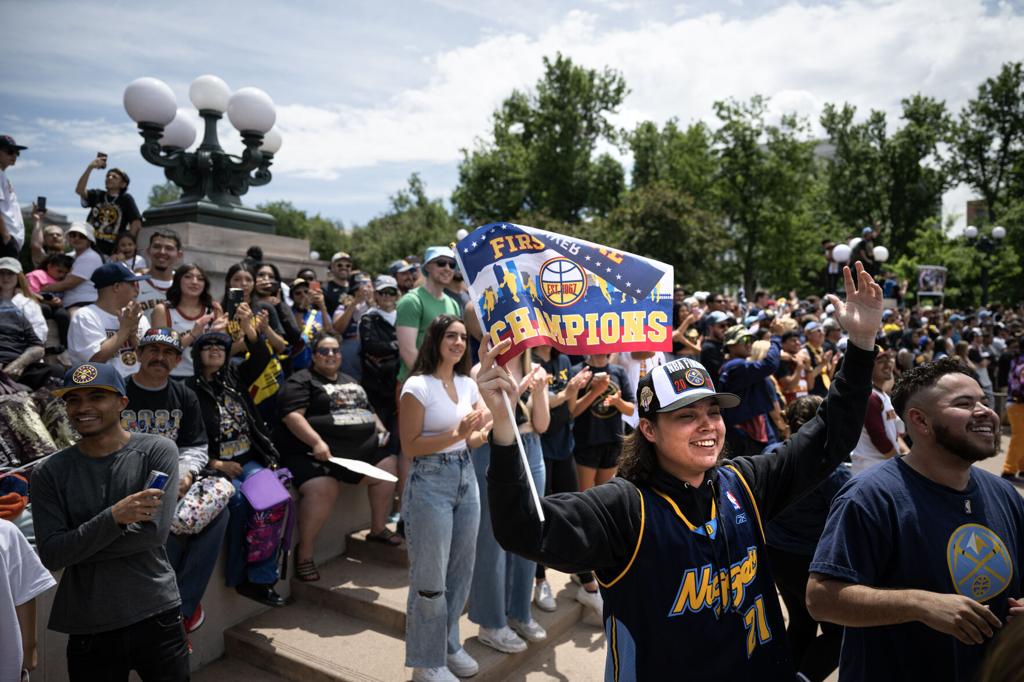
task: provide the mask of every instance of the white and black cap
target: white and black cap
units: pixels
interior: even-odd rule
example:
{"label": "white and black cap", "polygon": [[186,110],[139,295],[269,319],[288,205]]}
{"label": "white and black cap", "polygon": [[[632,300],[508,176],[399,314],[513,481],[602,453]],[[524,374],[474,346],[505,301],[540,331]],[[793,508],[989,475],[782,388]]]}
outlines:
{"label": "white and black cap", "polygon": [[740,402],[739,396],[731,393],[716,392],[711,375],[702,364],[694,360],[683,358],[656,367],[640,380],[637,391],[640,418],[651,418],[654,413],[673,411],[710,397],[714,397],[722,408],[736,407]]}

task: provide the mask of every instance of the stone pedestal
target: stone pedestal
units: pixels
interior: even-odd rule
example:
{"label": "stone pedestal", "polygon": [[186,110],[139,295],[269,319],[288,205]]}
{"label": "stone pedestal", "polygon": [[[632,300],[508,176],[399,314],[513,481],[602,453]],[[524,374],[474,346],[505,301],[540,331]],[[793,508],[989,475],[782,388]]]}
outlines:
{"label": "stone pedestal", "polygon": [[169,229],[177,233],[181,240],[184,253],[183,262],[194,262],[201,266],[210,280],[212,293],[217,301],[221,298],[225,288],[224,276],[230,266],[244,259],[247,248],[255,245],[262,248],[265,260],[274,263],[279,269],[284,282],[289,283],[301,267],[313,267],[320,279],[326,277],[327,265],[322,261],[312,261],[309,257],[310,249],[308,240],[191,222],[177,223],[143,227],[139,236],[139,251],[144,254],[152,232],[157,229]]}

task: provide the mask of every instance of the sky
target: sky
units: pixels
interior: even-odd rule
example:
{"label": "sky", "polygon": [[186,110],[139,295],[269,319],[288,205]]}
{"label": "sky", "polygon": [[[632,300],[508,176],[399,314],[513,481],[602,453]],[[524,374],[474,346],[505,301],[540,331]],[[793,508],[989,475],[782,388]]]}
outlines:
{"label": "sky", "polygon": [[[586,67],[618,69],[631,89],[613,123],[629,130],[642,120],[714,121],[712,104],[719,99],[768,95],[774,115],[796,111],[816,124],[825,103],[847,101],[857,106],[860,119],[872,108],[887,111],[891,127],[899,124],[900,99],[917,92],[944,100],[955,113],[1005,61],[1024,59],[1024,0],[864,0],[772,3],[761,0],[691,0],[682,2],[438,0],[422,1],[245,0],[155,2],[115,0],[0,0],[10,31],[6,41],[0,132],[30,147],[8,174],[24,204],[43,194],[52,209],[82,218],[73,187],[98,150],[131,175],[131,190],[142,208],[151,185],[164,181],[162,171],[140,158],[140,136],[121,105],[125,85],[142,75],[158,78],[172,86],[179,106],[192,111],[187,89],[194,77],[211,72],[234,88],[257,86],[273,97],[284,142],[273,164],[274,181],[243,196],[246,205],[284,199],[304,210],[354,227],[388,210],[390,196],[405,186],[411,173],[420,173],[430,196],[448,199],[457,184],[461,152],[489,133],[491,113],[515,89],[531,89],[543,72],[542,58],[561,52]],[[946,215],[962,214],[971,192],[961,186],[943,198]],[[240,153],[240,137],[225,119],[218,128],[223,146]],[[96,173],[89,186],[102,187],[102,177]]]}

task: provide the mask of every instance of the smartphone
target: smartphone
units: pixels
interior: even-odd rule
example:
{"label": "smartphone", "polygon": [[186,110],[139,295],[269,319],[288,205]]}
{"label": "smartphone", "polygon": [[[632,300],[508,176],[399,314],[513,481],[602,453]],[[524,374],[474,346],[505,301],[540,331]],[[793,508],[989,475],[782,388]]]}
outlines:
{"label": "smartphone", "polygon": [[244,292],[241,288],[230,288],[228,291],[227,302],[228,310],[226,311],[230,319],[233,318],[238,306],[243,302]]}
{"label": "smartphone", "polygon": [[46,205],[48,199],[44,196],[38,196],[36,202],[36,210],[44,214],[47,210]]}
{"label": "smartphone", "polygon": [[144,489],[153,489],[164,490],[165,487],[169,479],[169,474],[155,470],[151,470],[147,479],[147,482]]}
{"label": "smartphone", "polygon": [[310,291],[321,291],[321,285],[319,281],[315,280],[309,282],[309,287]]}
{"label": "smartphone", "polygon": [[103,168],[107,168],[107,161],[108,155],[103,152],[97,152],[97,158],[102,160],[102,164],[98,167]]}

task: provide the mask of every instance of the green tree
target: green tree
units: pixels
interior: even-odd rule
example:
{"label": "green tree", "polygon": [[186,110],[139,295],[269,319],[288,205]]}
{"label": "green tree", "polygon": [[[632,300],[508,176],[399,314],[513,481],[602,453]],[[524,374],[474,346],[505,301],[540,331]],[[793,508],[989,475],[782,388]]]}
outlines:
{"label": "green tree", "polygon": [[177,201],[182,196],[181,188],[169,180],[166,182],[152,186],[148,196],[148,206],[152,208]]}
{"label": "green tree", "polygon": [[345,232],[342,224],[322,217],[318,214],[310,217],[306,211],[298,209],[290,202],[281,200],[259,204],[256,208],[274,216],[276,223],[276,231],[279,235],[305,239],[309,242],[311,250],[319,252],[323,258],[329,258],[335,251],[350,249],[351,237]]}
{"label": "green tree", "polygon": [[632,187],[636,189],[661,181],[667,182],[676,189],[692,197],[696,206],[710,207],[711,188],[715,180],[716,162],[712,147],[712,135],[707,125],[701,122],[693,123],[684,130],[679,128],[677,120],[668,120],[660,131],[655,123],[648,121],[641,122],[627,138],[633,156]]}
{"label": "green tree", "polygon": [[417,173],[409,177],[408,186],[390,198],[391,208],[382,215],[371,219],[365,226],[354,229],[352,235],[351,252],[356,262],[366,271],[376,273],[383,272],[389,263],[408,254],[422,254],[429,245],[446,245],[454,241],[456,231],[462,226],[445,207],[441,199],[428,199],[425,187]]}
{"label": "green tree", "polygon": [[1024,190],[1024,69],[1021,62],[1005,63],[998,75],[987,79],[979,86],[977,96],[968,102],[961,111],[953,133],[951,170],[957,179],[978,191],[986,205],[988,220],[996,222],[1008,204],[1019,201]]}
{"label": "green tree", "polygon": [[624,185],[624,174],[619,163],[607,155],[593,158],[599,141],[618,144],[619,135],[608,117],[616,113],[628,90],[621,74],[607,68],[600,72],[575,65],[570,59],[559,54],[552,60],[544,57],[544,74],[533,92],[514,91],[493,114],[492,140],[478,140],[473,151],[465,150],[459,168],[459,183],[451,197],[459,216],[474,224],[516,219],[530,212],[542,213],[574,225],[587,216],[604,215],[618,204]]}
{"label": "green tree", "polygon": [[748,292],[752,292],[759,282],[775,287],[793,283],[797,276],[794,259],[816,255],[819,231],[816,225],[808,223],[803,203],[814,177],[814,142],[807,140],[808,123],[791,115],[783,115],[778,126],[766,122],[767,100],[755,95],[748,102],[720,101],[715,103],[715,111],[721,125],[713,134],[713,147],[718,169],[713,190],[718,209],[726,219],[733,242],[743,284]]}
{"label": "green tree", "polygon": [[894,256],[900,255],[926,220],[940,216],[942,194],[949,187],[950,179],[939,161],[940,147],[948,138],[951,123],[943,102],[915,94],[902,100],[902,127],[889,135],[885,113],[872,110],[864,122],[854,123],[856,108],[849,104],[838,107],[827,104],[820,121],[834,147],[834,155],[824,164],[828,180],[827,202],[835,221],[848,234],[865,225],[877,224],[882,228],[885,242]]}

